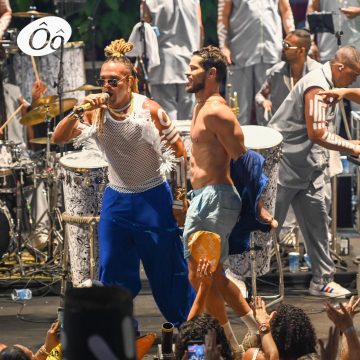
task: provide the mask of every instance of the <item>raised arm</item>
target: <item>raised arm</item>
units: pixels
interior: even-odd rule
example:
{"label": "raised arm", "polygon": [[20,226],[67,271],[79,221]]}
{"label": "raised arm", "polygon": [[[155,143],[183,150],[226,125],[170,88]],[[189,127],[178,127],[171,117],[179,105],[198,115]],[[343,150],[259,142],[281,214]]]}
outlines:
{"label": "raised arm", "polygon": [[218,9],[217,30],[219,45],[219,47],[222,51],[226,57],[228,64],[232,64],[231,54],[232,56],[230,49],[228,45],[228,35],[229,19],[232,9],[232,0],[218,0]]}
{"label": "raised arm", "polygon": [[3,1],[2,1],[0,5],[0,38],[1,40],[3,36],[10,23],[12,16],[12,12],[9,1],[7,0]]}
{"label": "raised arm", "polygon": [[290,5],[289,0],[279,0],[279,12],[282,19],[283,27],[287,35],[289,32],[294,30],[295,28],[294,20],[292,10]]}
{"label": "raised arm", "polygon": [[174,124],[159,104],[151,100],[146,100],[144,107],[149,109],[155,125],[159,131],[160,135],[165,142],[167,147],[172,149],[176,158],[176,167],[173,176],[174,183],[173,188],[173,195],[174,199],[173,208],[173,212],[179,226],[183,226],[187,209],[186,186],[186,176],[187,160],[186,151],[181,137]]}
{"label": "raised arm", "polygon": [[307,132],[310,140],[319,145],[331,150],[335,150],[357,156],[360,154],[360,147],[357,140],[351,141],[345,139],[334,133],[328,131],[327,127],[326,110],[330,105],[326,104],[322,99],[322,96],[318,93],[324,89],[318,88],[312,88],[306,92],[304,97],[305,105],[305,116],[307,127]]}

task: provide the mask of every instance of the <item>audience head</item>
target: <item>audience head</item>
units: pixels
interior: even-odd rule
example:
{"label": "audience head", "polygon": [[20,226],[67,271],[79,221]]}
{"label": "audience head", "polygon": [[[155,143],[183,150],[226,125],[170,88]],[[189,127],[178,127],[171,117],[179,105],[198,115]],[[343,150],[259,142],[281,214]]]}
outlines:
{"label": "audience head", "polygon": [[10,347],[5,347],[0,353],[0,360],[31,360],[31,355],[26,353],[21,349],[17,346],[8,346]]}
{"label": "audience head", "polygon": [[208,330],[213,329],[216,331],[216,343],[221,345],[221,355],[224,360],[232,359],[232,355],[230,346],[227,340],[223,329],[217,320],[208,314],[202,314],[196,316],[190,320],[183,323],[180,328],[176,343],[175,351],[176,359],[182,359],[183,356],[187,348],[187,344],[192,341],[196,340],[205,341],[205,336],[208,332]]}
{"label": "audience head", "polygon": [[211,46],[204,47],[197,51],[193,52],[193,56],[196,56],[201,58],[200,62],[200,66],[206,71],[210,70],[212,68],[216,68],[216,81],[220,84],[225,79],[227,70],[227,62],[225,56],[219,48],[209,45]]}
{"label": "audience head", "polygon": [[311,46],[311,38],[310,33],[306,30],[301,29],[297,29],[288,33],[283,42],[282,60],[289,62],[296,62],[300,60],[304,61],[306,58]]}
{"label": "audience head", "polygon": [[297,307],[287,304],[281,304],[278,308],[276,314],[271,322],[271,332],[279,352],[280,358],[284,359],[291,358],[297,358],[307,354],[316,352],[316,346],[317,340],[314,328],[309,318],[303,310]]}
{"label": "audience head", "polygon": [[336,52],[335,57],[331,60],[332,78],[335,87],[346,87],[352,84],[356,80],[358,75],[360,75],[360,51],[353,46],[349,46],[342,47]]}

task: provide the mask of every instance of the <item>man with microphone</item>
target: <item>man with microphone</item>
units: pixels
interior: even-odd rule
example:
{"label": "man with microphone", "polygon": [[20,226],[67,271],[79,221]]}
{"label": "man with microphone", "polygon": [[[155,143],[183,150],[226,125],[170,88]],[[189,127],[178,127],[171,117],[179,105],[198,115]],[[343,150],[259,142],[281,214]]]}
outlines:
{"label": "man with microphone", "polygon": [[[141,260],[150,283],[155,300],[164,317],[176,326],[185,321],[194,299],[194,293],[187,279],[187,265],[183,255],[183,249],[179,231],[175,219],[182,225],[186,210],[186,155],[182,141],[174,125],[159,104],[137,93],[137,83],[136,74],[131,63],[125,54],[131,50],[133,46],[121,39],[112,42],[105,50],[106,60],[102,66],[98,83],[102,88],[103,95],[89,95],[84,99],[83,104],[62,120],[55,129],[52,140],[57,143],[63,143],[75,137],[75,146],[90,136],[94,137],[106,156],[109,166],[109,184],[104,193],[99,226],[100,281],[106,286],[122,286],[128,288],[135,298],[141,287],[139,268]],[[176,193],[174,205],[169,185],[166,180],[165,172],[174,168],[178,170],[174,177]],[[80,121],[87,125],[86,130],[81,130]]]}

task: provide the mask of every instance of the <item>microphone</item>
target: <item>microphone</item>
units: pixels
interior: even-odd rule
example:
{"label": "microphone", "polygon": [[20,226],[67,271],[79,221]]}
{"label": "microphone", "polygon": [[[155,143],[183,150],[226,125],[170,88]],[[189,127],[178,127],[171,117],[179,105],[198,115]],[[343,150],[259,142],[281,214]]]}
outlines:
{"label": "microphone", "polygon": [[[76,107],[73,111],[73,113],[77,114],[81,114],[86,111],[92,110],[94,107],[94,105],[90,103],[86,103]],[[102,93],[97,97],[101,99],[101,103],[103,104],[107,103],[108,100],[110,96],[108,93]]]}

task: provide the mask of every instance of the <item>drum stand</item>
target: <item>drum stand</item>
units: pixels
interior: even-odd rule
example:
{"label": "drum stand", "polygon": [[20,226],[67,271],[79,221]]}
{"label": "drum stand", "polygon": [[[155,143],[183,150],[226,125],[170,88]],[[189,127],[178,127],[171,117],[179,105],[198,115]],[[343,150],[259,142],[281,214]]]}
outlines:
{"label": "drum stand", "polygon": [[31,226],[31,220],[30,222],[31,215],[23,211],[28,208],[25,203],[23,191],[23,176],[22,169],[20,169],[20,178],[16,180],[16,219],[15,230],[11,234],[11,240],[14,244],[9,246],[10,248],[14,245],[14,249],[16,261],[19,267],[21,277],[25,275],[24,264],[21,257],[21,252],[25,249],[34,256],[36,263],[40,257],[44,254],[29,244],[29,239],[24,240],[22,235],[22,231],[26,230],[26,225]]}
{"label": "drum stand", "polygon": [[[90,280],[95,280],[95,271],[96,267],[95,252],[95,244],[96,228],[100,218],[99,216],[87,216],[71,215],[65,212],[62,215],[62,220],[67,224],[88,224],[90,227],[90,232],[89,236],[90,244],[90,269],[89,273],[90,277]],[[65,234],[63,246],[62,268],[63,272],[61,283],[61,299],[65,294],[66,290],[69,271],[69,263],[68,259],[69,253],[69,246],[68,242],[67,229],[66,224]],[[62,306],[62,304],[59,305]]]}
{"label": "drum stand", "polygon": [[[284,284],[283,271],[280,252],[278,243],[277,236],[274,230],[271,230],[271,233],[273,241],[274,249],[278,266],[279,280],[279,294],[271,296],[262,296],[263,299],[273,300],[266,304],[266,307],[270,307],[284,300]],[[252,293],[254,299],[257,295],[257,288],[256,281],[257,277],[256,272],[257,268],[256,259],[256,253],[255,238],[253,233],[251,233],[250,240],[250,251],[251,271]]]}

